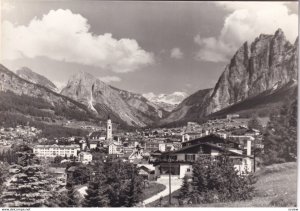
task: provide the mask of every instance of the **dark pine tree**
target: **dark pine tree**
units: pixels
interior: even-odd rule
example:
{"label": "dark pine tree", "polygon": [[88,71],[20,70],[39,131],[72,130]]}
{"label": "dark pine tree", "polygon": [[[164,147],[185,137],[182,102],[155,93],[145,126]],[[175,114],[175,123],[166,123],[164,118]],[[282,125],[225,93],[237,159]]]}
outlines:
{"label": "dark pine tree", "polygon": [[136,169],[132,166],[131,178],[128,181],[125,189],[124,190],[123,195],[125,196],[124,199],[124,206],[127,207],[132,207],[134,206],[141,201],[142,189],[142,178],[140,177],[139,176]]}
{"label": "dark pine tree", "polygon": [[183,199],[189,197],[190,189],[190,184],[189,184],[187,176],[184,176],[183,181],[183,183],[179,191],[179,196],[178,194],[179,199]]}
{"label": "dark pine tree", "polygon": [[68,182],[66,185],[66,191],[62,197],[62,199],[59,203],[59,206],[62,207],[77,207],[78,203],[77,205],[77,200],[75,196],[75,194],[74,183],[72,182]]}
{"label": "dark pine tree", "polygon": [[17,147],[17,164],[10,166],[10,171],[7,180],[8,181],[1,196],[4,206],[15,207],[36,207],[47,206],[47,202],[52,195],[51,188],[48,178],[48,175],[44,172],[42,167],[39,165],[39,161],[32,152],[32,149],[25,145],[22,145]]}
{"label": "dark pine tree", "polygon": [[89,183],[89,184],[88,188],[86,192],[85,198],[83,203],[83,207],[107,207],[109,203],[109,200],[107,194],[107,187],[105,181],[105,176],[103,173],[99,172],[98,172],[96,176],[95,175]]}
{"label": "dark pine tree", "polygon": [[278,163],[294,161],[296,160],[297,152],[297,99],[288,101],[281,109],[279,115],[273,116],[271,117],[270,121],[267,126],[264,136],[263,140],[264,148],[264,164],[269,165],[274,163]]}

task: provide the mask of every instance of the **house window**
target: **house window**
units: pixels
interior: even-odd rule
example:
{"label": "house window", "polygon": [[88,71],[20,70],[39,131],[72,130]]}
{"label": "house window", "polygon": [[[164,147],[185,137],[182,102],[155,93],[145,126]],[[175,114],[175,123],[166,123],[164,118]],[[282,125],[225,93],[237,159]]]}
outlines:
{"label": "house window", "polygon": [[190,172],[190,168],[187,168],[187,172]]}
{"label": "house window", "polygon": [[195,155],[190,155],[186,154],[185,156],[185,160],[188,161],[195,161]]}

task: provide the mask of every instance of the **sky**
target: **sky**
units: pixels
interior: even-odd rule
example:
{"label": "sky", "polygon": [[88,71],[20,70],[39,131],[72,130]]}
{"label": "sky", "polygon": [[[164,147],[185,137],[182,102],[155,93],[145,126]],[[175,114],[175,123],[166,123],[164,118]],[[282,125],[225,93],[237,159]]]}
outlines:
{"label": "sky", "polygon": [[293,44],[298,34],[298,2],[203,2],[141,1],[51,0],[2,0],[1,9],[1,63],[13,71],[25,66],[40,74],[44,75],[60,87],[66,84],[71,75],[81,71],[86,71],[103,81],[116,87],[130,91],[147,95],[156,96],[163,94],[171,95],[175,93],[187,96],[201,89],[214,87],[219,77],[235,52],[245,41],[251,42],[261,34],[273,34],[279,27],[283,30],[288,40]]}

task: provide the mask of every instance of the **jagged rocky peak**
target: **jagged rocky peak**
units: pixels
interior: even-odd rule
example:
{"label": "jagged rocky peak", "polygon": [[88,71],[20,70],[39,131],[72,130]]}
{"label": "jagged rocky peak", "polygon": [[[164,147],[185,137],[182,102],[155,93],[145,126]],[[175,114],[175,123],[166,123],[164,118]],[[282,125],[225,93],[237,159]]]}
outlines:
{"label": "jagged rocky peak", "polygon": [[82,103],[88,106],[92,110],[96,112],[100,115],[112,114],[114,116],[132,126],[145,126],[154,122],[158,119],[162,117],[162,111],[157,108],[144,98],[140,95],[116,88],[106,84],[94,76],[86,72],[80,72],[73,75],[69,80],[67,86],[60,93]]}
{"label": "jagged rocky peak", "polygon": [[37,73],[33,71],[27,67],[22,67],[16,71],[16,74],[20,77],[26,80],[35,84],[38,84],[47,88],[53,91],[57,92],[58,90],[54,83],[53,83],[48,79],[44,76]]}
{"label": "jagged rocky peak", "polygon": [[291,53],[291,50],[297,47],[289,42],[286,38],[282,30],[278,29],[273,35],[268,35],[262,34],[257,37],[251,45],[250,50],[247,43],[244,43],[238,51],[237,51],[224,71],[215,87],[214,91],[211,97],[211,101],[207,109],[208,114],[219,110],[242,100],[248,97],[256,95],[273,87],[279,81],[286,83],[293,79],[296,79],[297,73],[297,54],[295,57],[295,51]]}

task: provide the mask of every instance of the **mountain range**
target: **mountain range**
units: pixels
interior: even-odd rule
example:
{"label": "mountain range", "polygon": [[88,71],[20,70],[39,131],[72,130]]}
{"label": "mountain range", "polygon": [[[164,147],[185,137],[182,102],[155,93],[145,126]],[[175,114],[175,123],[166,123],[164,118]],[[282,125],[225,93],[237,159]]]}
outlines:
{"label": "mountain range", "polygon": [[69,97],[77,101],[86,105],[93,111],[103,116],[112,115],[117,118],[125,122],[130,126],[142,127],[153,124],[164,116],[165,111],[160,108],[149,101],[140,94],[133,93],[113,87],[101,81],[92,75],[88,73],[84,72],[79,72],[71,77],[68,82],[66,87],[62,89],[61,94]]}
{"label": "mountain range", "polygon": [[[196,121],[202,118],[246,100],[254,97],[266,91],[270,91],[279,88],[293,80],[297,82],[298,72],[298,37],[293,45],[287,40],[282,30],[278,29],[274,35],[266,35],[262,34],[258,37],[250,45],[246,42],[239,48],[225,68],[214,88],[210,89],[201,90],[191,95],[178,105],[176,109],[171,112],[168,116],[161,121],[162,124],[176,122]],[[292,94],[298,83],[292,83],[289,90]],[[277,99],[282,102],[285,98]]]}
{"label": "mountain range", "polygon": [[182,102],[187,96],[187,94],[183,92],[173,92],[175,93],[167,94],[163,94],[155,95],[154,93],[150,93],[144,94],[142,95],[149,100],[151,102],[169,112],[170,112],[176,108],[180,102]]}
{"label": "mountain range", "polygon": [[16,71],[16,74],[22,78],[35,84],[38,84],[43,86],[53,91],[58,92],[58,88],[55,85],[55,84],[50,81],[50,80],[43,76],[37,73],[26,67],[22,67]]}
{"label": "mountain range", "polygon": [[53,106],[60,106],[67,110],[83,113],[92,118],[105,119],[109,115],[118,123],[134,127],[161,126],[176,123],[185,123],[189,121],[198,121],[204,118],[220,116],[230,113],[242,113],[247,111],[258,112],[267,107],[278,106],[284,103],[284,96],[297,92],[298,62],[298,37],[293,45],[286,38],[282,30],[278,29],[274,35],[261,34],[250,44],[246,42],[239,48],[225,68],[214,87],[198,91],[184,99],[184,94],[178,93],[170,96],[164,95],[144,95],[127,91],[108,85],[87,72],[80,72],[72,76],[65,87],[58,93],[58,89],[51,81],[27,68],[22,68],[15,73],[0,65],[0,85],[1,91],[10,91],[18,95],[26,95],[42,99]]}

